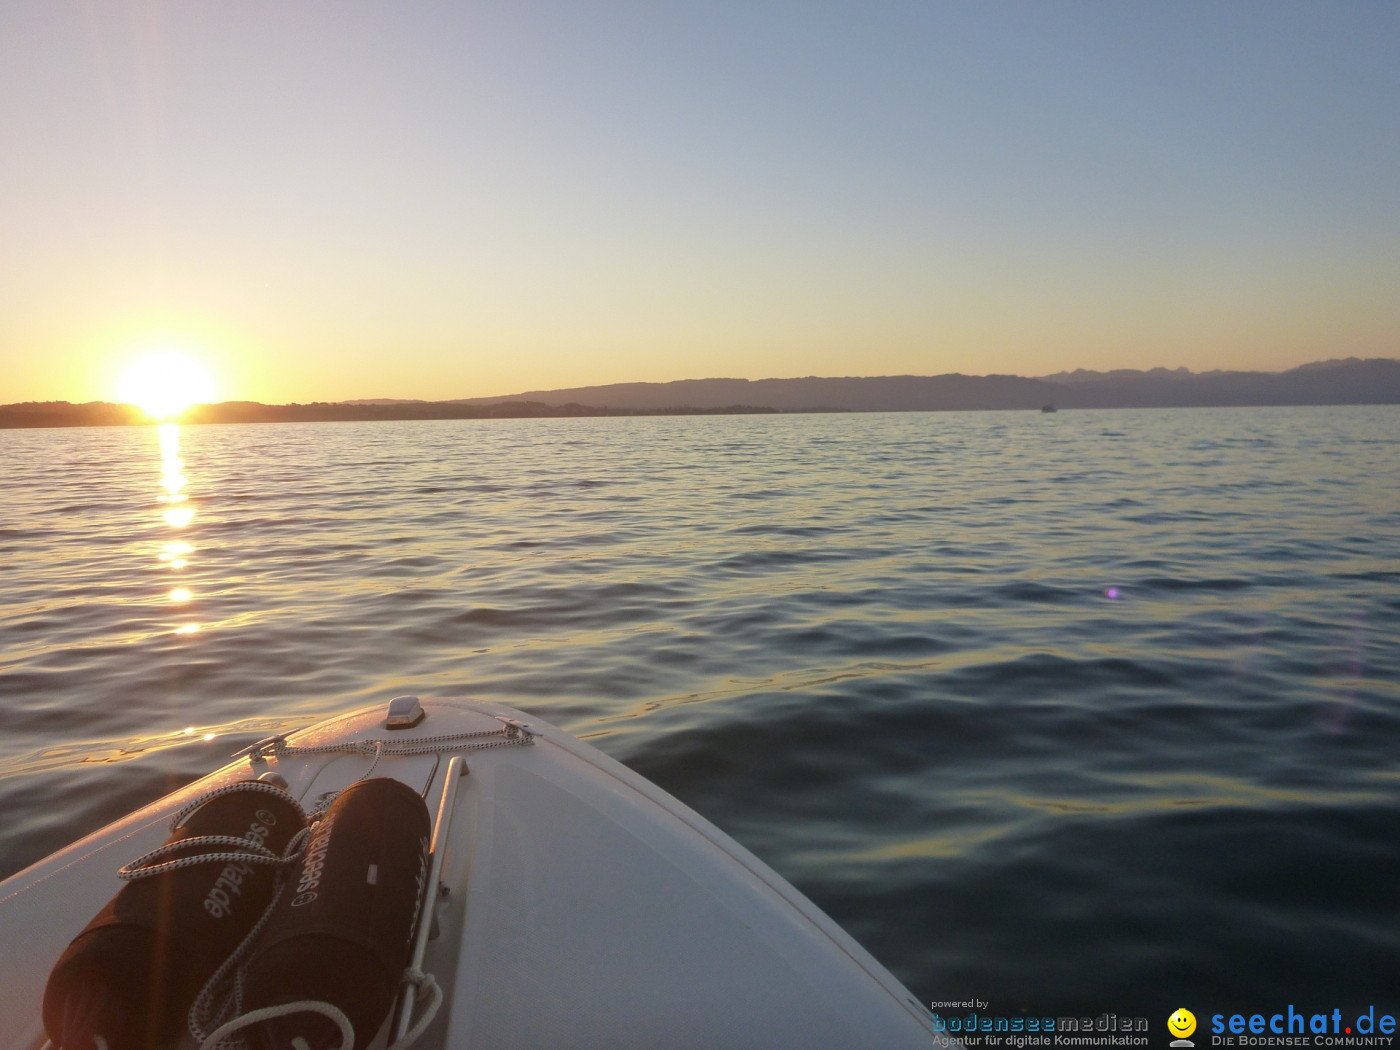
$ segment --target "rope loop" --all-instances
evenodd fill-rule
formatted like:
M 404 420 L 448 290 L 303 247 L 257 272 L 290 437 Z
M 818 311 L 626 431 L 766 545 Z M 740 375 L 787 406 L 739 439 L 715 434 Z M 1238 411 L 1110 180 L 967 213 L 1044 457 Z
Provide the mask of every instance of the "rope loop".
M 410 967 L 404 971 L 403 983 L 415 985 L 419 995 L 427 998 L 427 1005 L 417 1021 L 404 1033 L 403 1037 L 390 1044 L 387 1050 L 405 1050 L 419 1038 L 436 1017 L 444 998 L 444 992 L 432 974 Z
M 281 866 L 286 860 L 265 847 L 251 843 L 244 839 L 231 836 L 196 836 L 158 848 L 118 868 L 117 876 L 125 882 L 158 875 L 201 864 L 216 863 L 237 863 Z M 191 848 L 218 845 L 236 847 L 222 851 L 206 851 L 168 861 L 161 861 L 162 857 Z
M 347 1016 L 332 1004 L 317 1000 L 302 1000 L 254 1010 L 232 1019 L 211 1032 L 200 1044 L 200 1050 L 217 1050 L 223 1042 L 235 1033 L 257 1023 L 296 1013 L 319 1013 L 337 1025 L 341 1038 L 341 1044 L 334 1050 L 351 1050 L 354 1045 L 354 1028 Z
M 288 854 L 279 855 L 258 842 L 231 835 L 199 835 L 167 843 L 136 858 L 118 869 L 118 877 L 125 881 L 150 877 L 202 864 L 219 863 L 236 863 L 281 866 L 291 862 Z M 243 781 L 214 789 L 199 796 L 174 814 L 170 825 L 172 832 L 180 829 L 197 810 L 214 799 L 240 793 L 260 793 L 275 794 L 281 802 L 290 804 L 303 822 L 307 822 L 307 813 L 296 798 L 280 787 L 263 781 Z M 177 854 L 184 854 L 170 860 L 165 859 Z
M 186 1018 L 187 1027 L 198 1043 L 205 1044 L 209 1038 L 209 1028 L 218 1028 L 221 1017 L 241 1013 L 243 997 L 243 972 L 241 962 L 262 934 L 282 897 L 287 885 L 286 878 L 279 878 L 273 896 L 259 918 L 240 943 L 211 976 L 192 1002 Z M 288 866 L 300 859 L 312 829 L 308 826 L 297 832 L 289 842 L 279 862 Z M 220 989 L 230 978 L 232 974 L 232 989 L 223 997 L 222 1005 L 215 1009 L 220 997 Z
M 276 794 L 285 802 L 289 800 L 303 820 L 306 815 L 299 802 L 289 792 L 275 784 L 264 781 L 250 780 L 226 785 L 203 794 L 175 813 L 170 826 L 172 831 L 178 830 L 193 813 L 209 801 L 230 794 L 247 792 Z
M 347 1016 L 331 1002 L 304 1000 L 241 1013 L 243 996 L 243 960 L 263 932 L 287 884 L 281 878 L 272 899 L 252 929 L 205 984 L 190 1007 L 187 1024 L 201 1050 L 231 1050 L 245 1046 L 245 1040 L 232 1037 L 250 1025 L 295 1013 L 316 1012 L 338 1025 L 342 1044 L 334 1050 L 353 1050 L 355 1029 Z M 179 829 L 197 809 L 213 799 L 237 792 L 268 792 L 290 801 L 305 823 L 280 856 L 264 846 L 233 836 L 194 836 L 159 847 L 123 866 L 117 874 L 126 881 L 216 861 L 288 867 L 300 859 L 310 835 L 340 791 L 325 792 L 309 811 L 287 791 L 266 781 L 244 781 L 208 791 L 181 809 L 172 817 L 171 831 Z M 524 723 L 502 718 L 502 728 L 405 739 L 376 738 L 310 746 L 293 746 L 281 735 L 261 740 L 233 757 L 247 757 L 254 764 L 275 758 L 334 753 L 366 755 L 372 759 L 361 779 L 369 778 L 382 758 L 533 745 L 535 737 Z M 411 967 L 403 973 L 402 984 L 416 987 L 420 1003 L 426 1001 L 415 1023 L 386 1050 L 406 1050 L 433 1022 L 444 1000 L 444 992 L 433 975 Z M 200 848 L 211 850 L 167 860 L 172 854 Z

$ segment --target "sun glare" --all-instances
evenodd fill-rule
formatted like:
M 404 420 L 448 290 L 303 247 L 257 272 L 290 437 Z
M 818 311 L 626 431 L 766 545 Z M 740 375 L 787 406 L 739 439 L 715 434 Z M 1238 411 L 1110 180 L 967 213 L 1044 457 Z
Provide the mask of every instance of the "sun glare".
M 195 404 L 210 402 L 214 396 L 214 384 L 207 370 L 200 364 L 178 350 L 148 354 L 134 362 L 123 375 L 118 385 L 117 396 L 121 402 L 138 406 L 151 418 L 159 420 L 173 418 Z

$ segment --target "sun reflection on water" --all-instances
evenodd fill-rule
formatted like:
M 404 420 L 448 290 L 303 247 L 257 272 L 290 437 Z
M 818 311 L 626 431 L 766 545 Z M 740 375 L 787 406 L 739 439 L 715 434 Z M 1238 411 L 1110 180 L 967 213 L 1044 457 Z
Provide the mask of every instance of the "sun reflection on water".
M 164 422 L 157 427 L 161 459 L 160 496 L 161 516 L 170 528 L 178 530 L 188 528 L 195 516 L 195 508 L 186 491 L 187 480 L 184 461 L 180 454 L 180 429 L 178 423 Z M 177 572 L 187 568 L 189 556 L 196 548 L 184 539 L 173 539 L 163 543 L 158 558 L 169 570 Z M 167 592 L 167 599 L 174 604 L 184 604 L 192 599 L 192 591 L 186 586 L 174 586 Z M 173 633 L 180 635 L 194 634 L 200 630 L 199 623 L 189 622 L 177 626 Z

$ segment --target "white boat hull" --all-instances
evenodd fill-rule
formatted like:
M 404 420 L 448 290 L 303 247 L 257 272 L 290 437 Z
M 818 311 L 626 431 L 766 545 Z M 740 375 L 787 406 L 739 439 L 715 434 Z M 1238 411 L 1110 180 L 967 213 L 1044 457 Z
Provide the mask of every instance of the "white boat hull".
M 416 1047 L 481 1050 L 646 1047 L 689 1048 L 925 1048 L 930 1045 L 929 1017 L 923 1006 L 862 948 L 776 873 L 689 808 L 595 749 L 544 722 L 504 706 L 460 700 L 423 701 L 428 717 L 413 729 L 386 732 L 379 707 L 329 720 L 288 738 L 299 747 L 366 739 L 395 740 L 500 728 L 502 716 L 527 722 L 535 746 L 433 754 L 380 758 L 373 775 L 395 777 L 426 794 L 434 809 L 449 755 L 464 752 L 469 772 L 460 782 L 441 878 L 449 892 L 438 907 L 441 935 L 429 943 L 423 969 L 434 974 L 447 995 L 439 1015 Z M 119 888 L 117 867 L 165 840 L 171 813 L 212 787 L 275 768 L 305 805 L 362 777 L 372 760 L 367 755 L 335 753 L 239 761 L 0 883 L 0 1050 L 35 1050 L 45 1041 L 38 1013 L 48 972 L 69 941 Z

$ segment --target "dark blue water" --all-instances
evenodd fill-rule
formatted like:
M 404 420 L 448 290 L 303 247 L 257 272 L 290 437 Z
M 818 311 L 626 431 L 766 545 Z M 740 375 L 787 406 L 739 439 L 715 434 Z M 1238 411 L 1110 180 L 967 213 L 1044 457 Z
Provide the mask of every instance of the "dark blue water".
M 258 736 L 404 691 L 501 699 L 564 725 L 656 781 L 745 843 L 828 911 L 925 1000 L 982 998 L 991 1013 L 1162 1015 L 1183 1004 L 1198 1014 L 1400 1005 L 1400 409 L 1372 407 L 428 422 L 196 427 L 159 437 L 153 428 L 0 432 L 0 807 L 0 869 L 8 873 L 206 770 Z

